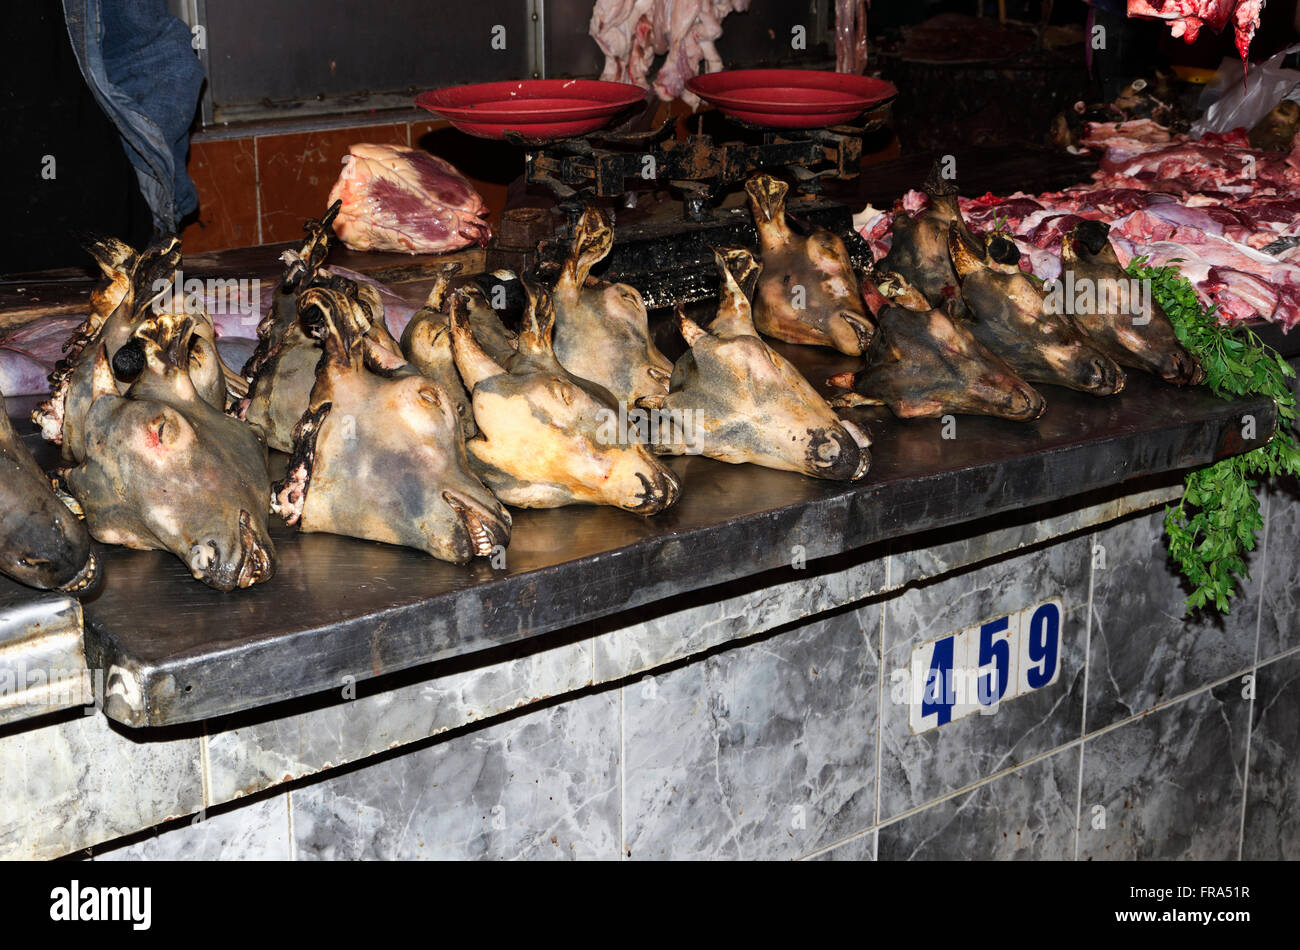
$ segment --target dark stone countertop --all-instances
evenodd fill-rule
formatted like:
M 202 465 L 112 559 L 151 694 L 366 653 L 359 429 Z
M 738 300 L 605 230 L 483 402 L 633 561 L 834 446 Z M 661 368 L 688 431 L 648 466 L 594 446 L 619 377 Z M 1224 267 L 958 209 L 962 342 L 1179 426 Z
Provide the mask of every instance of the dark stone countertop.
M 988 418 L 957 416 L 956 439 L 944 440 L 938 420 L 899 423 L 882 410 L 852 410 L 873 434 L 873 467 L 859 484 L 831 483 L 746 465 L 734 466 L 698 457 L 673 460 L 685 488 L 676 506 L 651 520 L 610 508 L 578 507 L 517 512 L 506 570 L 496 571 L 483 559 L 461 568 L 416 551 L 340 537 L 273 528 L 278 554 L 277 575 L 268 583 L 226 594 L 202 586 L 171 553 L 104 549 L 105 583 L 85 605 L 87 662 L 108 671 L 108 716 L 130 725 L 165 725 L 205 719 L 343 686 L 348 676 L 360 680 L 538 637 L 585 621 L 790 564 L 798 544 L 809 561 L 877 542 L 1112 486 L 1135 477 L 1191 467 L 1256 447 L 1271 436 L 1275 410 L 1268 400 L 1221 401 L 1202 389 L 1184 391 L 1134 372 L 1124 393 L 1106 400 L 1044 386 L 1050 409 L 1036 423 L 1016 424 Z M 1254 414 L 1260 440 L 1243 444 L 1241 417 Z M 813 379 L 824 367 L 803 366 Z

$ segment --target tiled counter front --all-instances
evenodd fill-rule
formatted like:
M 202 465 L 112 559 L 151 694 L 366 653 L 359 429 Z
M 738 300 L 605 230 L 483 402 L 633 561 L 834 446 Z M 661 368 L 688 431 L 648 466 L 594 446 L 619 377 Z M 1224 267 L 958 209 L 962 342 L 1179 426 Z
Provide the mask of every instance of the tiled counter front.
M 992 530 L 986 523 L 773 574 L 573 630 L 532 652 L 507 651 L 360 686 L 355 698 L 325 697 L 190 729 L 130 730 L 76 711 L 7 726 L 0 734 L 0 849 L 9 856 L 346 858 L 814 858 L 836 860 L 988 856 L 1065 858 L 1300 857 L 1300 766 L 1294 753 L 1300 716 L 1300 618 L 1293 590 L 1300 497 L 1290 484 L 1266 492 L 1267 528 L 1249 585 L 1228 619 L 1181 620 L 1182 591 L 1162 552 L 1159 504 L 1177 492 L 1165 487 L 1115 499 L 1063 502 Z M 1003 704 L 1000 711 L 912 735 L 905 706 L 891 701 L 891 672 L 906 666 L 913 645 L 1050 598 L 1064 606 L 1060 677 L 1054 685 Z

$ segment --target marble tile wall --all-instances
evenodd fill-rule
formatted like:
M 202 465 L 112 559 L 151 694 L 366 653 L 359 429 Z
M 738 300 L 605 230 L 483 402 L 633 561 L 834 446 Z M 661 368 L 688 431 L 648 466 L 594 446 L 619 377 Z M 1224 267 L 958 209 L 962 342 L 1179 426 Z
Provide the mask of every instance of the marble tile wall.
M 1079 766 L 1079 749 L 1067 748 L 979 785 L 975 789 L 918 810 L 878 829 L 877 860 L 1068 860 L 1074 857 Z
M 1294 804 L 1300 799 L 1300 678 L 1300 652 L 1293 653 L 1260 667 L 1256 681 L 1244 817 L 1242 856 L 1248 859 L 1296 859 L 1300 854 L 1300 816 Z
M 671 612 L 592 630 L 545 651 L 284 717 L 212 730 L 200 764 L 193 738 L 163 744 L 177 777 L 139 768 L 131 778 L 178 816 L 202 807 L 181 789 L 202 771 L 209 798 L 250 794 L 203 817 L 93 849 L 103 858 L 184 857 L 760 858 L 892 860 L 979 856 L 993 858 L 1300 858 L 1300 647 L 1294 618 L 1267 606 L 1285 595 L 1290 578 L 1275 575 L 1267 544 L 1258 554 L 1256 578 L 1226 623 L 1180 621 L 1183 592 L 1153 543 L 1158 509 L 1046 542 L 1025 537 L 1007 554 L 987 559 L 986 540 L 958 539 L 847 563 L 806 578 L 775 578 L 761 591 L 676 604 Z M 917 737 L 889 695 L 890 672 L 905 663 L 912 645 L 1047 598 L 1060 597 L 1065 611 L 1061 678 L 1050 687 L 1005 703 L 996 715 L 959 721 Z M 0 788 L 18 774 L 9 735 L 0 738 Z M 1269 497 L 1269 545 L 1284 535 L 1287 506 Z M 541 680 L 572 696 L 532 703 Z M 76 733 L 111 728 L 92 718 L 56 727 Z M 93 834 L 133 830 L 123 817 Z M 46 839 L 57 840 L 61 813 L 55 810 Z M 279 793 L 257 790 L 291 779 Z
M 1212 681 L 1243 672 L 1254 664 L 1260 593 L 1266 558 L 1258 546 L 1248 559 L 1252 574 L 1226 616 L 1208 610 L 1187 618 L 1183 607 L 1188 591 L 1166 559 L 1162 508 L 1108 525 L 1095 534 L 1092 622 L 1087 730 L 1093 731 L 1150 709 Z
M 35 729 L 28 722 L 0 730 L 0 856 L 11 858 L 54 858 L 94 842 L 107 841 L 174 818 L 196 814 L 203 807 L 201 747 L 197 734 L 142 742 L 96 711 L 86 716 L 77 708 L 43 719 Z
M 285 860 L 291 857 L 289 795 L 286 791 L 256 800 L 200 813 L 162 827 L 93 850 L 94 859 L 116 861 L 149 860 Z
M 886 603 L 883 652 L 887 677 L 908 668 L 915 645 L 1053 598 L 1061 600 L 1060 678 L 1053 684 L 1002 704 L 997 714 L 971 716 L 915 736 L 911 731 L 907 704 L 886 701 L 881 726 L 880 819 L 891 818 L 1066 744 L 1081 737 L 1090 571 L 1089 537 L 1082 536 L 999 559 L 909 588 Z
M 290 792 L 295 859 L 414 859 L 522 858 L 535 859 L 616 858 L 619 838 L 619 696 L 617 690 L 605 690 L 516 716 L 461 734 L 449 741 L 437 741 Z
M 831 844 L 873 824 L 876 810 L 876 743 L 880 672 L 877 652 L 882 611 L 876 604 L 842 610 L 796 627 L 621 686 L 623 714 L 623 854 L 633 859 L 741 858 L 764 859 L 796 857 Z
M 1239 849 L 1250 703 L 1238 682 L 1230 680 L 1084 741 L 1080 800 L 1082 820 L 1078 855 L 1081 859 L 1168 860 L 1236 859 Z

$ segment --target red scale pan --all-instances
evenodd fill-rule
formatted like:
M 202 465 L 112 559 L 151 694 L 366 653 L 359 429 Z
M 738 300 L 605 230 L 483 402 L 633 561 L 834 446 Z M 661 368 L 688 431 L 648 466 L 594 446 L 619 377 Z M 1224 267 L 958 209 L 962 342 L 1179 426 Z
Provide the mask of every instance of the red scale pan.
M 733 119 L 766 128 L 799 129 L 819 128 L 851 121 L 866 111 L 890 101 L 897 96 L 897 88 L 880 79 L 836 72 L 785 69 L 751 69 L 717 72 L 692 78 L 686 85 L 689 90 Z
M 527 138 L 541 140 L 578 136 L 602 128 L 624 109 L 644 102 L 648 91 L 630 84 L 592 80 L 560 80 L 556 79 L 494 82 L 454 87 L 425 92 L 416 97 L 416 104 L 449 120 L 454 127 L 470 135 L 492 139 L 503 139 L 508 131 L 517 132 Z

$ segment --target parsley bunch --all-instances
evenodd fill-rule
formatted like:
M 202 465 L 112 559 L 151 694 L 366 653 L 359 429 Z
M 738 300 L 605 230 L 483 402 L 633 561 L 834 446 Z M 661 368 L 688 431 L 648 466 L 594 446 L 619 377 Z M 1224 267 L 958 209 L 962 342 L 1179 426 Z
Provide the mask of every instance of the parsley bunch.
M 1129 263 L 1129 275 L 1150 281 L 1153 298 L 1170 317 L 1178 339 L 1200 362 L 1207 375 L 1205 383 L 1220 398 L 1266 395 L 1275 401 L 1278 417 L 1277 431 L 1267 445 L 1187 474 L 1183 499 L 1166 509 L 1165 525 L 1170 554 L 1195 589 L 1186 602 L 1190 611 L 1212 603 L 1226 614 L 1239 577 L 1248 577 L 1244 555 L 1255 547 L 1256 532 L 1263 526 L 1253 476 L 1300 475 L 1300 449 L 1295 441 L 1296 401 L 1288 381 L 1296 373 L 1280 356 L 1246 327 L 1227 328 L 1216 320 L 1213 307 L 1207 309 L 1173 262 L 1161 267 L 1148 266 L 1143 256 Z

